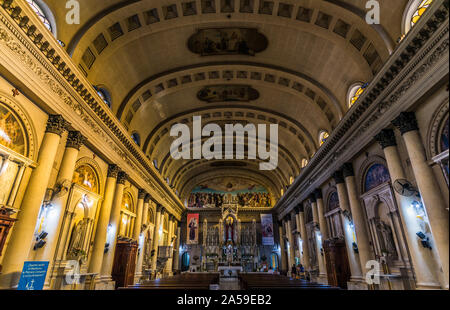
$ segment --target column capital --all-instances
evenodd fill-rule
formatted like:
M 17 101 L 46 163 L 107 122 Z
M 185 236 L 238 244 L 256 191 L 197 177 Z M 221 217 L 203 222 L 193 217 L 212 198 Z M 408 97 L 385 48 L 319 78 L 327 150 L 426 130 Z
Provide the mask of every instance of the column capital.
M 157 204 L 156 208 L 156 212 L 159 213 L 164 213 L 164 209 L 162 205 L 158 204 Z
M 138 199 L 141 200 L 145 199 L 145 198 L 147 194 L 145 190 L 143 189 L 139 189 L 138 194 Z
M 124 185 L 126 180 L 127 180 L 128 176 L 124 171 L 119 171 L 117 177 L 117 184 L 119 184 Z
M 379 132 L 374 138 L 380 145 L 382 148 L 383 149 L 393 146 L 397 146 L 397 144 L 394 130 L 390 129 L 384 129 Z
M 316 197 L 313 192 L 311 195 L 310 193 L 309 199 L 311 203 L 316 203 Z
M 87 139 L 78 131 L 69 131 L 66 144 L 66 148 L 73 148 L 79 151 L 81 146 L 85 143 Z
M 291 216 L 292 215 L 288 214 L 286 216 L 285 214 L 284 221 L 286 222 L 291 220 Z
M 62 115 L 49 115 L 46 128 L 46 133 L 53 133 L 58 135 L 61 136 L 62 134 L 66 129 L 68 124 L 64 119 Z
M 120 170 L 118 166 L 115 164 L 111 164 L 108 166 L 108 170 L 107 177 L 116 178 L 117 178 L 118 174 Z
M 304 212 L 304 208 L 303 204 L 298 205 L 296 208 L 295 206 L 295 210 L 297 214 L 302 213 Z
M 279 220 L 278 219 L 277 224 L 278 226 L 282 228 L 283 226 L 283 222 Z
M 336 183 L 337 184 L 341 184 L 345 183 L 343 175 L 342 170 L 339 170 L 334 173 L 333 174 L 332 176 Z
M 323 194 L 321 189 L 319 188 L 315 190 L 314 193 L 316 200 L 323 199 Z
M 149 203 L 151 199 L 151 195 L 150 194 L 146 194 L 144 198 L 144 203 Z
M 392 123 L 395 127 L 399 129 L 402 135 L 408 132 L 413 131 L 419 130 L 419 129 L 416 117 L 414 112 L 402 112 L 397 118 L 392 121 Z
M 342 167 L 342 169 L 344 177 L 345 178 L 352 176 L 356 176 L 355 175 L 352 163 L 345 163 Z

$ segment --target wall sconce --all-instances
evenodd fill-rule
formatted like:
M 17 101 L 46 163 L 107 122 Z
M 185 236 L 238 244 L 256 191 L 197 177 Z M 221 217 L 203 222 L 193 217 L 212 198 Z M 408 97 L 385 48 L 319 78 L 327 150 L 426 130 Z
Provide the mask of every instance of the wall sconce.
M 106 243 L 105 246 L 104 250 L 104 254 L 106 254 L 109 250 L 109 248 L 110 244 L 108 243 Z
M 42 231 L 36 238 L 36 242 L 33 248 L 34 251 L 41 248 L 45 246 L 46 242 L 44 239 L 48 236 L 48 233 L 44 231 Z
M 421 239 L 421 243 L 424 248 L 428 248 L 428 249 L 432 250 L 432 249 L 429 238 L 422 232 L 417 232 L 416 235 Z

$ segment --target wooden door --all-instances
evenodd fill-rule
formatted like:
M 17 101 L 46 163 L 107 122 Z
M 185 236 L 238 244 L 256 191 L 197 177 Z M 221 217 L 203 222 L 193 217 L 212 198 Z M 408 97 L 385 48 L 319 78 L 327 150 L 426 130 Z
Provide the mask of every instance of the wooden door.
M 350 279 L 350 271 L 345 241 L 341 239 L 331 239 L 324 242 L 324 250 L 326 259 L 326 263 L 328 279 L 328 284 L 333 286 L 340 287 L 346 289 L 347 287 L 347 283 Z
M 134 284 L 134 278 L 135 274 L 136 262 L 137 249 L 138 247 L 136 242 L 118 241 L 116 247 L 113 269 L 112 273 L 112 277 L 115 282 L 116 288 L 122 287 L 126 287 Z

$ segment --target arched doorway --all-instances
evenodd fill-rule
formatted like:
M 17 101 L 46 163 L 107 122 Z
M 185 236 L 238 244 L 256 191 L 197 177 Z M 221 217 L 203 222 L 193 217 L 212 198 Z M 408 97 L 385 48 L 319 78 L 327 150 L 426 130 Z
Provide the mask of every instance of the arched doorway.
M 189 270 L 190 262 L 190 256 L 188 252 L 184 252 L 186 253 L 183 253 L 181 263 L 182 261 L 181 267 L 181 271 L 184 272 Z

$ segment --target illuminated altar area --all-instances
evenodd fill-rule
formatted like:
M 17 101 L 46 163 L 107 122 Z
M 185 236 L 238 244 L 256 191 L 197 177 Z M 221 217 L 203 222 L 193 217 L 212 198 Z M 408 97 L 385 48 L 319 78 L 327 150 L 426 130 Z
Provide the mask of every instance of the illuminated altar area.
M 275 269 L 278 261 L 278 245 L 263 245 L 261 223 L 261 214 L 271 215 L 272 195 L 263 186 L 239 179 L 217 178 L 194 188 L 187 203 L 189 211 L 186 220 L 186 226 L 181 229 L 182 233 L 186 232 L 186 236 L 182 236 L 180 248 L 182 271 L 197 272 L 220 272 L 223 277 L 234 277 L 239 272 L 255 272 L 264 267 L 266 271 L 271 267 Z M 275 255 L 277 258 L 270 264 L 268 258 Z

